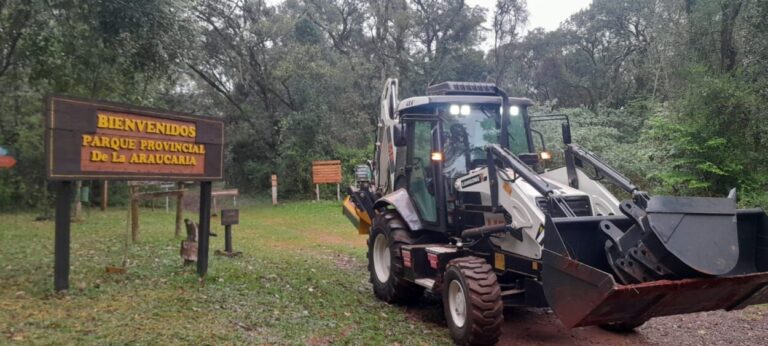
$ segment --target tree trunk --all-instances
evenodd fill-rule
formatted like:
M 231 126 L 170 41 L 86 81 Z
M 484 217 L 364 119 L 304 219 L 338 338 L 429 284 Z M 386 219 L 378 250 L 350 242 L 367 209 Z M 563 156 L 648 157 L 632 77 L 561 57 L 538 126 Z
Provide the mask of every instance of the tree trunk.
M 721 72 L 731 72 L 736 67 L 737 51 L 734 40 L 734 31 L 736 22 L 742 6 L 743 0 L 726 0 L 721 3 L 721 17 L 720 42 L 720 68 Z

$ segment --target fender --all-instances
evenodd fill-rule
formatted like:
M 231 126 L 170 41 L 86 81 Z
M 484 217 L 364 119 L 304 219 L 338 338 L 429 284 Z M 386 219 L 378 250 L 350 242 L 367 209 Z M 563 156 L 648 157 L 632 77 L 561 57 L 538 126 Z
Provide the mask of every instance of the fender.
M 384 196 L 375 202 L 374 209 L 377 210 L 391 206 L 397 211 L 407 224 L 411 231 L 416 231 L 423 229 L 423 225 L 415 206 L 412 201 L 407 191 L 403 188 L 401 188 Z

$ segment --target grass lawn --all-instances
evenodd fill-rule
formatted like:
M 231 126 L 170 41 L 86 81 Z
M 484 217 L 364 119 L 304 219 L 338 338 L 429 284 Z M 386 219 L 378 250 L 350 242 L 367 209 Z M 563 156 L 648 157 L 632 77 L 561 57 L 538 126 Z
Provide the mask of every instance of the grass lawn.
M 355 230 L 341 214 L 340 204 L 335 202 L 293 202 L 274 207 L 268 204 L 256 203 L 241 208 L 240 225 L 234 227 L 234 248 L 245 255 L 232 259 L 212 255 L 215 249 L 223 249 L 223 228 L 215 217 L 211 228 L 220 235 L 211 239 L 211 260 L 205 286 L 199 283 L 193 266 L 183 268 L 179 254 L 180 238 L 174 238 L 174 215 L 142 208 L 140 242 L 130 245 L 128 274 L 106 274 L 105 265 L 121 265 L 127 213 L 125 209 L 92 210 L 85 220 L 72 226 L 70 290 L 65 294 L 52 294 L 54 227 L 53 221 L 36 222 L 32 213 L 0 214 L 0 343 L 41 344 L 312 344 L 418 345 L 451 344 L 443 323 L 441 308 L 434 303 L 410 308 L 391 306 L 376 300 L 371 292 L 365 260 L 365 237 L 357 235 Z

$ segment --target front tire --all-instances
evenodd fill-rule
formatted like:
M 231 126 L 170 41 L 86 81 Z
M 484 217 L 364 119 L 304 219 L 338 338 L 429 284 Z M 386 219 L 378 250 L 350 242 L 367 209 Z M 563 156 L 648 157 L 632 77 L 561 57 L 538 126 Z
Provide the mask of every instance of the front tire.
M 418 243 L 402 219 L 395 211 L 385 210 L 375 216 L 368 241 L 368 269 L 375 296 L 385 302 L 407 304 L 418 301 L 423 295 L 424 288 L 404 279 L 404 274 L 401 247 L 405 245 L 412 245 Z
M 455 342 L 460 345 L 492 345 L 497 342 L 501 333 L 501 326 L 503 322 L 503 306 L 500 288 L 498 284 L 496 275 L 490 265 L 483 259 L 469 256 L 451 260 L 448 264 L 444 275 L 443 296 L 443 302 L 445 317 L 452 336 Z

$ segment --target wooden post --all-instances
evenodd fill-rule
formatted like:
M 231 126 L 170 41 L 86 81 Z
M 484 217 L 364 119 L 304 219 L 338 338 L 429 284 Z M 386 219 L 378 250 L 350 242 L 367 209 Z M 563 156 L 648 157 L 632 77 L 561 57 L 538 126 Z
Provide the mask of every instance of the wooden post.
M 273 175 L 275 174 L 271 175 L 272 197 L 272 201 L 273 205 L 277 205 L 278 204 L 277 195 L 277 175 Z
M 178 186 L 178 190 L 181 190 L 177 196 L 176 211 L 176 215 L 175 234 L 174 232 L 175 237 L 179 237 L 181 234 L 181 228 L 183 220 L 183 195 L 184 183 L 179 181 Z
M 139 200 L 137 191 L 139 186 L 130 186 L 131 206 L 131 226 L 132 224 L 131 232 L 131 236 L 134 243 L 138 241 L 139 235 Z
M 337 183 L 336 186 L 337 184 L 337 201 L 340 201 L 341 200 L 340 195 L 340 184 Z
M 320 200 L 319 185 L 320 184 L 316 184 L 316 200 L 318 201 Z
M 81 221 L 82 211 L 81 192 L 82 194 L 82 181 L 77 180 L 75 186 L 75 201 L 74 220 L 77 222 Z
M 211 193 L 212 183 L 209 181 L 205 181 L 200 184 L 199 224 L 198 235 L 198 249 L 197 272 L 199 276 L 203 279 L 207 273 L 208 263 L 209 238 L 211 213 Z
M 101 209 L 102 211 L 106 211 L 108 203 L 108 180 L 103 180 L 102 184 Z
M 233 254 L 232 242 L 232 238 L 231 225 L 226 225 L 225 228 L 225 253 L 229 255 Z
M 217 204 L 216 197 L 212 197 L 212 212 L 211 210 L 212 215 L 218 215 L 217 210 Z
M 69 289 L 70 244 L 71 207 L 72 191 L 72 181 L 63 181 L 58 184 L 56 194 L 55 234 L 54 290 L 58 292 Z

